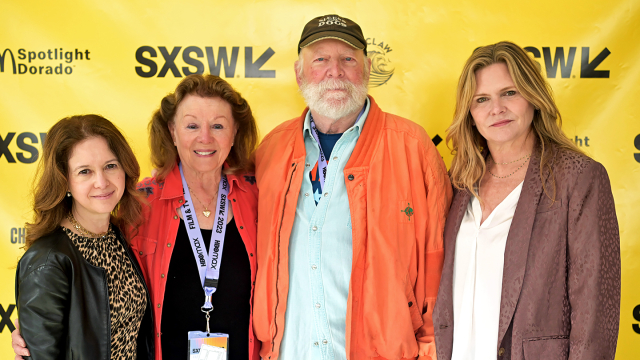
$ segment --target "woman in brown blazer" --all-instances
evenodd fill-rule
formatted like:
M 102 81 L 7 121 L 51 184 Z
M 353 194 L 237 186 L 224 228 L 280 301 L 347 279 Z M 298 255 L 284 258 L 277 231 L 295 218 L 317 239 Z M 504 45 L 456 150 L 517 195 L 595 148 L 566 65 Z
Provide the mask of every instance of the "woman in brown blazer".
M 438 359 L 614 359 L 619 325 L 620 285 L 620 241 L 614 202 L 607 173 L 602 165 L 585 155 L 561 130 L 561 118 L 548 84 L 533 61 L 524 50 L 512 43 L 501 42 L 476 49 L 466 63 L 458 84 L 455 116 L 446 136 L 454 155 L 450 174 L 455 193 L 444 231 L 445 255 L 444 268 L 433 316 Z

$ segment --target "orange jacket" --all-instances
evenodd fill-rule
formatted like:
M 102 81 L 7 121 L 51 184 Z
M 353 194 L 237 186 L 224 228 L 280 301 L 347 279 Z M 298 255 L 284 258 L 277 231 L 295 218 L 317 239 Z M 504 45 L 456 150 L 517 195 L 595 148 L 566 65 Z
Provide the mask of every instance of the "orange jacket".
M 432 313 L 440 280 L 443 258 L 443 228 L 452 197 L 452 190 L 442 158 L 422 127 L 408 120 L 383 112 L 370 96 L 371 105 L 369 114 L 357 144 L 344 170 L 352 220 L 353 258 L 346 317 L 346 351 L 349 359 L 398 359 L 405 358 L 436 359 Z M 253 324 L 257 338 L 263 343 L 260 353 L 264 360 L 277 360 L 283 335 L 289 283 L 288 253 L 291 231 L 304 172 L 305 150 L 303 135 L 303 123 L 307 108 L 302 116 L 283 123 L 266 136 L 256 153 L 256 176 L 259 194 L 258 219 L 258 270 L 255 287 Z

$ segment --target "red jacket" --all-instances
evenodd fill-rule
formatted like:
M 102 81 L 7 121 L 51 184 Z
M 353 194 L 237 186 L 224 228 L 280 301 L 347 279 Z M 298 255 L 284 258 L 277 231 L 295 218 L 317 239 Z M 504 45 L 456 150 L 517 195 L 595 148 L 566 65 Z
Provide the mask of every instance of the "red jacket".
M 343 173 L 347 189 L 352 222 L 353 257 L 346 318 L 346 350 L 348 359 L 396 359 L 407 358 L 436 359 L 432 313 L 440 280 L 443 258 L 443 229 L 453 193 L 442 158 L 422 127 L 408 120 L 383 112 L 370 96 L 371 106 L 363 130 Z M 262 342 L 261 356 L 265 360 L 277 360 L 283 335 L 289 283 L 289 243 L 305 166 L 305 149 L 302 128 L 306 110 L 301 116 L 283 123 L 266 136 L 256 153 L 256 177 L 259 190 L 258 257 L 260 264 L 254 295 L 254 326 L 257 338 Z
M 144 221 L 131 240 L 131 244 L 142 270 L 150 292 L 154 315 L 156 360 L 162 360 L 161 341 L 160 335 L 162 308 L 165 291 L 167 273 L 180 222 L 178 212 L 184 200 L 181 177 L 177 164 L 163 182 L 157 182 L 155 178 L 146 178 L 138 184 L 138 190 L 146 192 L 149 206 L 143 205 L 143 215 Z M 227 175 L 230 186 L 228 197 L 232 204 L 235 221 L 249 256 L 251 270 L 252 292 L 251 302 L 253 303 L 253 289 L 257 269 L 255 252 L 256 248 L 257 190 L 254 177 L 246 175 Z M 249 328 L 249 360 L 259 360 L 259 348 L 252 329 L 252 315 L 251 313 Z

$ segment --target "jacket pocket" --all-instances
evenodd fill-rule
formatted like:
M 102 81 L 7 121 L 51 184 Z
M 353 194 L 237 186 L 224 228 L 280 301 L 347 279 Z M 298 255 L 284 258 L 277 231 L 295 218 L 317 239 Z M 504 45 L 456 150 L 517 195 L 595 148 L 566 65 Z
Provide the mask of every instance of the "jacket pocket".
M 528 360 L 535 359 L 567 359 L 569 354 L 569 335 L 557 335 L 555 336 L 549 336 L 524 339 L 523 342 L 524 358 Z
M 131 247 L 135 254 L 142 259 L 146 258 L 147 256 L 156 252 L 157 245 L 157 241 L 158 240 L 144 237 L 135 237 L 131 243 Z
M 407 277 L 406 286 L 405 284 L 406 289 L 405 289 L 407 301 L 407 305 L 409 309 L 410 314 L 414 333 L 423 325 L 422 312 L 418 303 L 417 303 L 413 289 L 409 281 L 409 277 Z

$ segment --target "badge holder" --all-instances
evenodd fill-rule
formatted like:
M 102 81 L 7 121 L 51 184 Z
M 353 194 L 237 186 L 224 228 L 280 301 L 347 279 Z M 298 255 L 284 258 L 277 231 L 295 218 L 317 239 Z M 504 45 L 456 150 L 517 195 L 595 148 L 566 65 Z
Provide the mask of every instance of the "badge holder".
M 192 331 L 188 332 L 188 351 L 189 349 L 188 358 L 190 360 L 228 360 L 229 334 L 219 333 L 210 333 L 210 312 L 213 311 L 213 307 L 207 308 L 201 306 L 201 311 L 205 313 L 207 322 L 206 327 L 206 332 L 198 331 Z M 205 303 L 211 304 L 211 296 L 206 296 Z

